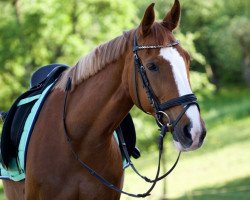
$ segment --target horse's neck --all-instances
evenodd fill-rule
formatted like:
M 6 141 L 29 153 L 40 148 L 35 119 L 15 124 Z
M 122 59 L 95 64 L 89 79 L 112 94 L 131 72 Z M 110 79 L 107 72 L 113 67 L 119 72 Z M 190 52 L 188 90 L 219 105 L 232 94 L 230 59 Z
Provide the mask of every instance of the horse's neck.
M 111 141 L 111 137 L 114 130 L 129 111 L 133 105 L 132 101 L 124 87 L 122 79 L 124 60 L 119 60 L 106 67 L 95 75 L 88 79 L 74 89 L 76 90 L 70 95 L 67 118 L 67 122 L 70 134 L 76 142 L 78 140 L 81 147 L 93 147 L 105 145 Z

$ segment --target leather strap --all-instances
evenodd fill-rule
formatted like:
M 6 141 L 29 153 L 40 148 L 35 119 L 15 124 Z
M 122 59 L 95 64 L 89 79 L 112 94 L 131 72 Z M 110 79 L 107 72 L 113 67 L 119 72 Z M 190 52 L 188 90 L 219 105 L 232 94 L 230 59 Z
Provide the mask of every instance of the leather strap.
M 148 177 L 141 174 L 139 172 L 136 168 L 131 160 L 129 155 L 128 152 L 126 144 L 122 133 L 122 129 L 120 129 L 120 130 L 117 134 L 119 139 L 121 142 L 124 155 L 125 158 L 135 173 L 147 182 L 152 183 L 156 181 L 158 181 L 157 182 L 161 180 L 170 174 L 174 169 L 178 163 L 181 153 L 180 151 L 178 155 L 178 156 L 175 162 L 171 168 L 163 175 L 157 178 L 158 179 L 154 179 L 148 178 Z M 166 127 L 163 126 L 161 132 L 164 132 L 160 134 L 161 136 L 159 137 L 166 137 L 161 135 L 167 132 Z M 160 138 L 159 141 L 159 148 L 162 148 L 163 150 L 163 144 L 160 144 Z M 157 170 L 159 167 L 158 165 Z

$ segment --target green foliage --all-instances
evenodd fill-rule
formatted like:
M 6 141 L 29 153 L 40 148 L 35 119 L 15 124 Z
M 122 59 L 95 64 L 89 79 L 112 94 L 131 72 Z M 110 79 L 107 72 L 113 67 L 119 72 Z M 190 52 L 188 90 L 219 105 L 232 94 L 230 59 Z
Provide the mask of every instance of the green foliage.
M 213 95 L 212 94 L 215 89 L 214 85 L 210 83 L 206 74 L 204 73 L 197 72 L 195 71 L 191 71 L 190 75 L 190 79 L 193 92 L 197 94 L 198 97 L 207 96 Z M 205 101 L 205 99 L 200 99 L 203 101 Z
M 135 8 L 130 0 L 126 1 L 112 0 L 113 1 L 103 0 L 94 0 L 82 1 L 74 0 L 70 2 L 54 0 L 46 1 L 21 1 L 17 0 L 14 4 L 9 1 L 0 1 L 1 10 L 0 19 L 0 73 L 1 71 L 0 80 L 1 87 L 0 98 L 0 109 L 7 109 L 16 96 L 28 88 L 28 84 L 29 78 L 34 69 L 40 66 L 51 63 L 65 63 L 70 65 L 74 65 L 80 57 L 90 51 L 94 46 L 111 39 L 118 35 L 122 34 L 122 31 L 133 26 L 133 16 L 135 16 Z
M 249 40 L 243 38 L 249 38 L 249 14 L 250 2 L 242 0 L 238 1 L 225 1 L 227 0 L 219 1 L 212 0 L 210 1 L 200 1 L 192 0 L 183 2 L 184 9 L 183 12 L 183 19 L 181 24 L 182 30 L 185 33 L 190 31 L 190 27 L 192 27 L 193 31 L 197 32 L 199 36 L 195 41 L 197 51 L 204 55 L 207 63 L 212 68 L 211 78 L 217 87 L 231 84 L 232 85 L 243 83 L 245 81 L 242 77 L 244 70 L 242 67 L 244 56 L 242 50 L 243 44 L 248 46 L 247 53 L 249 56 Z M 240 38 L 244 39 L 244 43 L 240 43 Z M 249 64 L 247 68 L 250 68 Z
M 36 0 L 31 2 L 18 0 L 14 1 L 0 1 L 1 10 L 0 19 L 0 73 L 0 82 L 2 89 L 0 95 L 0 109 L 6 109 L 17 95 L 28 87 L 28 79 L 35 68 L 45 64 L 59 62 L 74 65 L 80 57 L 88 52 L 95 46 L 120 34 L 125 30 L 130 28 L 139 23 L 145 9 L 151 2 L 150 0 L 146 1 L 135 1 L 131 0 L 127 1 L 111 0 L 92 0 L 82 1 L 74 0 L 70 2 L 66 1 L 51 0 L 41 1 Z M 248 81 L 249 66 L 242 68 L 243 59 L 246 59 L 249 54 L 249 1 L 240 0 L 238 1 L 229 0 L 217 1 L 216 0 L 206 1 L 191 0 L 181 2 L 182 8 L 182 17 L 180 25 L 176 32 L 176 37 L 180 39 L 181 43 L 190 53 L 193 60 L 191 65 L 191 69 L 197 71 L 207 73 L 209 80 L 216 84 L 217 88 L 229 84 L 241 84 Z M 155 5 L 157 18 L 163 18 L 166 14 L 173 2 L 167 2 L 160 0 Z

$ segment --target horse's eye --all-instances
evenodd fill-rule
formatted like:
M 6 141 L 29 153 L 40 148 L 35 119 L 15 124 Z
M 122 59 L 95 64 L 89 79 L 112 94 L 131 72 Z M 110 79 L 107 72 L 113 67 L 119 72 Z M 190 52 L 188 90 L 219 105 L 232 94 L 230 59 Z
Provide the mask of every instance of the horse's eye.
M 149 63 L 148 65 L 147 63 L 147 68 L 151 71 L 158 71 L 159 70 L 158 66 L 154 63 Z

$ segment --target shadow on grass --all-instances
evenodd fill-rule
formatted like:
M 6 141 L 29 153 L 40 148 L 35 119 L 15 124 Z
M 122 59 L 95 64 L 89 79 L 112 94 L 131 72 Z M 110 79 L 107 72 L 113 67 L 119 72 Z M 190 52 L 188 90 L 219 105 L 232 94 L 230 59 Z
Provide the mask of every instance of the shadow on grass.
M 174 200 L 249 200 L 250 198 L 250 177 L 246 177 L 246 178 L 234 180 L 234 181 L 226 183 L 227 184 L 223 185 L 212 187 L 205 188 L 194 190 L 186 194 L 186 195 Z

